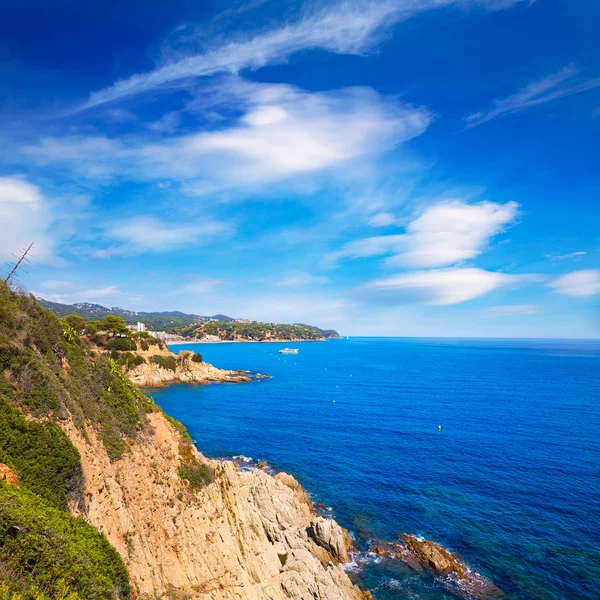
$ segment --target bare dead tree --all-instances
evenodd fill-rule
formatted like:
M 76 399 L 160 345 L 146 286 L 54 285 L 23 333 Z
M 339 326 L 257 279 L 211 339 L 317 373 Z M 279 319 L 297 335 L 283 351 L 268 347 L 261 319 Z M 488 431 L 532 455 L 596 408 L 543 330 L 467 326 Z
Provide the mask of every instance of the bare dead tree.
M 7 284 L 9 284 L 11 280 L 15 275 L 20 267 L 22 269 L 22 263 L 30 263 L 29 257 L 34 244 L 32 241 L 27 247 L 22 249 L 20 255 L 13 254 L 16 260 L 15 264 L 7 263 L 10 270 L 4 281 Z

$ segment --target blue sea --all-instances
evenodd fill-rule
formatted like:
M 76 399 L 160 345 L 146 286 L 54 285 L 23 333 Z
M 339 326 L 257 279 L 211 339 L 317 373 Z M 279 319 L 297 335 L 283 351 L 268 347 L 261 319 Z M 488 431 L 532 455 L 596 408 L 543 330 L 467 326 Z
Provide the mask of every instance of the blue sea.
M 210 457 L 244 455 L 269 462 L 274 468 L 294 474 L 315 500 L 333 508 L 334 517 L 354 534 L 357 546 L 365 551 L 371 540 L 393 540 L 404 532 L 429 538 L 461 556 L 471 568 L 493 581 L 512 600 L 600 599 L 600 342 L 588 341 L 353 338 L 317 343 L 296 343 L 299 355 L 279 355 L 282 344 L 241 343 L 173 346 L 174 351 L 191 348 L 217 367 L 263 372 L 274 377 L 246 384 L 176 385 L 151 392 L 158 404 L 185 424 L 200 450 Z M 459 597 L 440 580 L 416 573 L 398 561 L 370 561 L 352 575 L 381 600 L 405 598 L 426 600 Z

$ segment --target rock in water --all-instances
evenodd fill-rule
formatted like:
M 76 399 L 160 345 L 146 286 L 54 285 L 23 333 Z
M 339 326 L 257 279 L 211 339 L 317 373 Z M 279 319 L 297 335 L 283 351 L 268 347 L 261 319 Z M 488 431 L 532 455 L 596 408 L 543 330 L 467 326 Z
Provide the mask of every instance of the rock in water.
M 344 563 L 349 562 L 348 552 L 352 547 L 352 540 L 349 533 L 333 520 L 319 516 L 312 521 L 307 529 L 308 536 L 318 545 L 326 549 L 332 557 L 336 563 Z
M 20 488 L 20 483 L 18 478 L 14 471 L 5 464 L 0 463 L 0 481 L 5 481 L 9 484 Z
M 409 549 L 421 563 L 428 570 L 443 574 L 456 574 L 462 578 L 465 576 L 465 568 L 456 560 L 452 554 L 442 547 L 429 540 L 420 540 L 416 537 L 404 534 L 403 539 Z

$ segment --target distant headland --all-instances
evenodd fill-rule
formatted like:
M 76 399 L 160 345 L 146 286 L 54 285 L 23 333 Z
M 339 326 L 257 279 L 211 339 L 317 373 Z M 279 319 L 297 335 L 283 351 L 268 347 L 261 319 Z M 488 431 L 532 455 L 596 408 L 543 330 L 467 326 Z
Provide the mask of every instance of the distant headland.
M 130 329 L 137 332 L 147 332 L 155 337 L 168 343 L 237 341 L 274 342 L 318 341 L 340 337 L 337 331 L 299 323 L 293 324 L 285 324 L 258 322 L 243 318 L 233 318 L 223 314 L 204 316 L 177 311 L 155 312 L 138 312 L 117 307 L 108 308 L 102 305 L 86 302 L 69 305 L 38 299 L 41 305 L 49 310 L 58 317 L 63 318 L 71 314 L 77 315 L 89 322 L 98 321 L 109 315 L 120 316 Z

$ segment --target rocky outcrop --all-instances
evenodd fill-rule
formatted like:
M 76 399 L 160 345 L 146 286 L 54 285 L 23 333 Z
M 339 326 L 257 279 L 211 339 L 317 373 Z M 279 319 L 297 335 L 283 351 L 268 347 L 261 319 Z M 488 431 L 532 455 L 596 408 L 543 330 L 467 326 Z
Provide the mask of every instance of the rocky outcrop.
M 456 559 L 453 555 L 444 548 L 429 540 L 421 540 L 411 535 L 405 534 L 403 539 L 409 549 L 422 565 L 425 569 L 441 574 L 446 574 L 453 573 L 464 578 L 465 568 Z
M 9 484 L 20 488 L 20 483 L 18 478 L 15 472 L 10 468 L 6 465 L 0 462 L 0 481 L 4 481 Z
M 83 495 L 71 508 L 104 533 L 125 560 L 139 598 L 154 598 L 168 593 L 177 598 L 216 600 L 357 600 L 370 597 L 353 585 L 339 563 L 347 557 L 347 535 L 335 522 L 315 517 L 310 500 L 294 477 L 281 473 L 274 477 L 260 469 L 246 471 L 227 461 L 208 461 L 192 447 L 194 460 L 211 465 L 215 473 L 215 481 L 194 493 L 179 476 L 182 447 L 182 436 L 159 411 L 148 415 L 149 422 L 130 449 L 120 460 L 111 462 L 93 430 L 89 429 L 85 438 L 72 424 L 64 425 L 66 433 L 80 452 L 84 478 Z
M 349 562 L 349 557 L 348 552 L 352 547 L 352 540 L 348 532 L 342 528 L 332 519 L 317 516 L 310 524 L 307 529 L 308 536 L 319 546 L 325 549 L 337 563 L 345 563 Z
M 420 539 L 412 535 L 404 534 L 401 541 L 393 542 L 381 542 L 371 547 L 369 551 L 382 558 L 400 560 L 417 572 L 427 571 L 432 575 L 439 578 L 440 583 L 455 596 L 471 600 L 493 600 L 503 596 L 503 592 L 489 580 L 473 570 L 468 568 L 461 560 L 446 549 L 430 540 Z
M 164 351 L 159 354 L 164 357 L 171 357 L 175 359 L 175 370 L 163 367 L 151 361 L 151 356 L 145 357 L 147 361 L 128 372 L 127 377 L 134 383 L 143 387 L 160 387 L 174 382 L 203 384 L 213 382 L 250 382 L 251 378 L 242 371 L 234 371 L 219 369 L 205 362 L 196 362 L 192 361 L 193 351 L 184 351 L 177 355 Z

